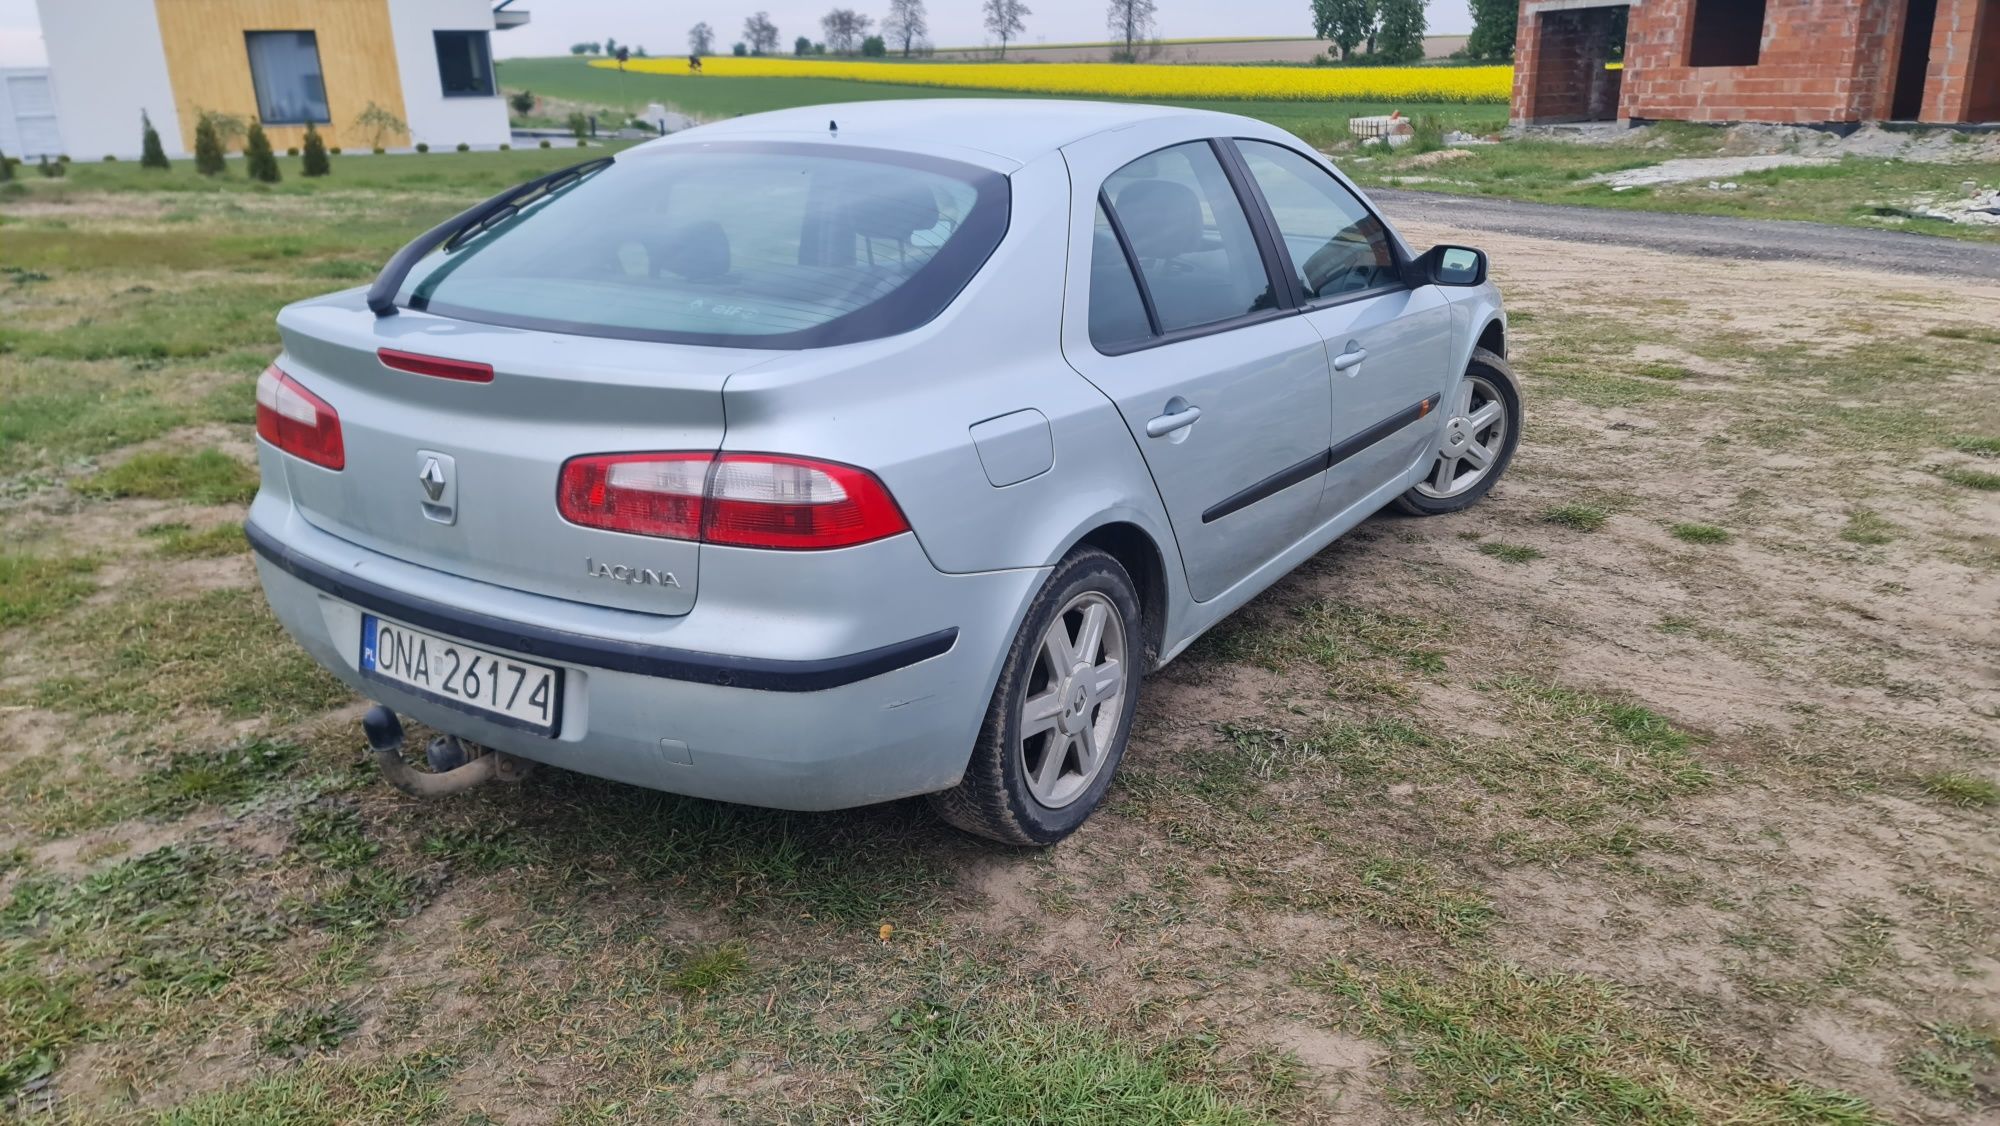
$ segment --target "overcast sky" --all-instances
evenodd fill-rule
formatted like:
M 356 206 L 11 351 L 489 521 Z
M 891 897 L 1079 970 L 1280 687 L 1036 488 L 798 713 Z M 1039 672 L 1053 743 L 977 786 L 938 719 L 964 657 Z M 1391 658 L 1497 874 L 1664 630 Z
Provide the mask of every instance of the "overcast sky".
M 661 54 L 685 52 L 686 30 L 699 20 L 710 23 L 723 47 L 739 38 L 744 17 L 759 9 L 767 10 L 786 44 L 800 33 L 819 37 L 818 18 L 833 6 L 850 6 L 878 20 L 888 5 L 882 0 L 518 0 L 514 6 L 532 13 L 530 25 L 494 36 L 495 54 L 502 57 L 565 53 L 572 42 L 611 38 Z M 1157 0 L 1159 34 L 1166 38 L 1311 35 L 1310 0 Z M 1026 43 L 1101 40 L 1105 35 L 1104 4 L 1094 0 L 1028 0 L 1033 13 L 1026 21 Z M 45 61 L 34 0 L 0 0 L 0 66 L 40 65 Z M 987 40 L 979 19 L 980 0 L 927 0 L 932 39 L 939 46 L 972 46 Z M 1437 34 L 1461 34 L 1470 28 L 1466 0 L 1430 0 L 1430 27 Z M 87 4 L 91 0 L 46 0 L 50 2 Z

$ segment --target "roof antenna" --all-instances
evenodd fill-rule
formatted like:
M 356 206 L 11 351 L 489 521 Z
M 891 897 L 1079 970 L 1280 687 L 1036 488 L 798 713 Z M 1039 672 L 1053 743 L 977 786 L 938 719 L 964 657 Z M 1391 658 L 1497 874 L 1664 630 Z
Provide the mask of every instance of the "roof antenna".
M 829 134 L 837 137 L 838 129 L 837 121 L 829 120 Z

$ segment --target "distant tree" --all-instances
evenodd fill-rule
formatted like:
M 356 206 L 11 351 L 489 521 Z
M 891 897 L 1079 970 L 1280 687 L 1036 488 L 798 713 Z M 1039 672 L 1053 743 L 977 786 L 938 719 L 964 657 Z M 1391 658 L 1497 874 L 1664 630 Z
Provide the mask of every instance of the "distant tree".
M 370 100 L 355 120 L 356 126 L 369 134 L 372 149 L 381 150 L 389 139 L 407 133 L 407 124 L 399 117 Z
M 1001 47 L 1000 54 L 1004 57 L 1008 42 L 1022 34 L 1025 30 L 1024 19 L 1033 13 L 1022 0 L 984 0 L 982 8 L 984 26 L 989 33 L 999 39 Z
M 1110 0 L 1107 10 L 1107 27 L 1113 39 L 1123 43 L 1123 61 L 1137 61 L 1136 45 L 1153 37 L 1155 30 L 1156 0 Z
M 571 54 L 580 56 L 591 52 L 592 44 L 584 43 L 573 43 L 569 49 Z
M 868 32 L 873 22 L 871 18 L 847 8 L 834 8 L 820 20 L 829 51 L 838 54 L 853 54 L 858 48 L 862 39 Z
M 775 53 L 779 40 L 779 33 L 777 27 L 770 19 L 767 11 L 760 11 L 745 19 L 743 35 L 749 47 L 750 54 L 760 56 Z
M 864 57 L 879 58 L 886 56 L 887 52 L 886 42 L 881 35 L 872 35 L 863 39 L 860 48 L 860 52 Z
M 511 94 L 508 101 L 516 116 L 525 117 L 532 113 L 535 107 L 535 97 L 530 90 L 522 89 Z
M 732 55 L 740 57 L 748 56 L 749 52 L 747 45 L 743 42 L 739 40 L 732 45 Z
M 607 56 L 616 54 L 617 46 L 615 39 L 607 36 L 603 43 L 603 51 Z
M 207 114 L 198 115 L 195 131 L 195 162 L 197 171 L 204 176 L 220 175 L 226 171 L 226 163 L 220 137 L 213 119 Z
M 688 32 L 688 41 L 690 54 L 699 57 L 713 54 L 714 36 L 713 30 L 706 21 L 696 23 Z
M 924 0 L 891 0 L 889 13 L 882 21 L 882 33 L 888 43 L 896 46 L 907 59 L 912 53 L 914 48 L 925 41 L 928 35 L 927 14 Z
M 1342 61 L 1350 60 L 1355 49 L 1374 37 L 1380 0 L 1312 0 L 1314 29 L 1317 37 L 1331 41 L 1338 50 Z
M 1375 43 L 1371 47 L 1371 54 L 1383 62 L 1401 64 L 1421 62 L 1425 56 L 1425 34 L 1427 30 L 1426 0 L 1379 0 L 1380 19 Z
M 647 53 L 642 44 L 633 48 L 631 54 L 632 57 L 643 58 L 647 57 Z
M 1473 25 L 1465 50 L 1468 57 L 1479 60 L 1505 61 L 1513 59 L 1519 18 L 1519 0 L 1470 0 Z
M 616 51 L 614 56 L 620 71 L 624 71 L 625 65 L 631 56 L 629 48 L 621 45 Z
M 244 152 L 247 174 L 251 179 L 267 183 L 277 183 L 282 177 L 271 145 L 260 123 L 253 123 L 248 128 Z
M 595 42 L 585 44 L 586 53 L 594 56 L 600 54 L 602 50 L 602 44 Z
M 308 123 L 303 145 L 302 162 L 302 175 L 309 178 L 325 176 L 330 173 L 330 162 L 324 140 L 312 124 Z
M 800 57 L 809 56 L 812 52 L 813 44 L 810 38 L 805 36 L 800 36 L 795 39 L 793 47 L 794 55 Z
M 159 134 L 151 122 L 148 114 L 142 109 L 142 151 L 141 166 L 146 168 L 166 170 L 172 166 L 165 154 Z

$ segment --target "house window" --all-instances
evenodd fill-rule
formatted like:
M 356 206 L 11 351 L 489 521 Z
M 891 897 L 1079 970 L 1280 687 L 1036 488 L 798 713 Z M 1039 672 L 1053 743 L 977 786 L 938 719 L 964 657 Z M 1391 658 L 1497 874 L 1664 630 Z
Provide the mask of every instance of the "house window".
M 1753 66 L 1759 63 L 1767 0 L 1696 0 L 1690 42 L 1689 65 L 1695 67 Z
M 244 33 L 259 117 L 264 124 L 330 123 L 330 119 L 315 33 L 311 31 L 264 31 Z
M 495 87 L 490 54 L 489 33 L 485 31 L 435 31 L 434 36 L 443 94 L 447 97 L 485 97 L 494 95 Z

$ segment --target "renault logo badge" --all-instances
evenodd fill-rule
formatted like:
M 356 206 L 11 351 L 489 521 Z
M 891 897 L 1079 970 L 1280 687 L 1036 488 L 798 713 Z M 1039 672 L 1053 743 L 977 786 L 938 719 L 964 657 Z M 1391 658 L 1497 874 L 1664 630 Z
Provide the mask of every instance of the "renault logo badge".
M 454 458 L 449 454 L 427 450 L 417 450 L 418 467 L 417 478 L 423 492 L 419 499 L 423 515 L 432 522 L 449 525 L 456 522 L 457 486 Z
M 436 457 L 430 457 L 425 462 L 419 478 L 424 490 L 431 502 L 435 504 L 442 499 L 447 485 L 447 480 L 441 464 Z

